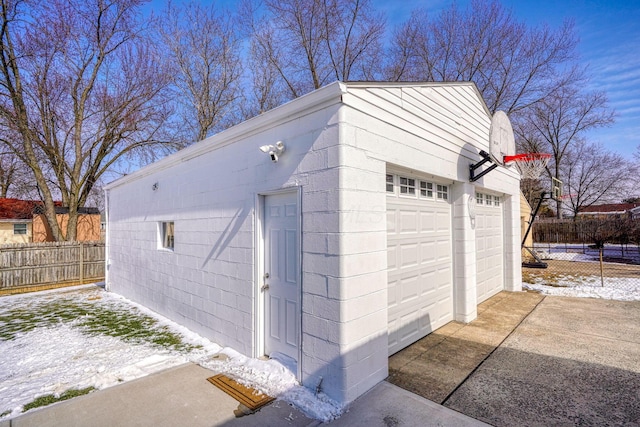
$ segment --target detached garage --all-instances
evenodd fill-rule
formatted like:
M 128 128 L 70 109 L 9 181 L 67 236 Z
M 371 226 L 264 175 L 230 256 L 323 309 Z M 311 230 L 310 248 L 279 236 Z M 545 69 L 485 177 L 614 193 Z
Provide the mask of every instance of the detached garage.
M 452 320 L 467 322 L 476 318 L 478 303 L 501 290 L 521 290 L 519 172 L 500 166 L 478 179 L 470 180 L 470 165 L 477 164 L 488 151 L 492 118 L 473 83 L 348 83 L 336 82 L 209 138 L 107 185 L 107 289 L 128 297 L 214 341 L 254 357 L 267 356 L 284 360 L 305 386 L 321 389 L 335 400 L 348 404 L 387 376 L 388 356 Z

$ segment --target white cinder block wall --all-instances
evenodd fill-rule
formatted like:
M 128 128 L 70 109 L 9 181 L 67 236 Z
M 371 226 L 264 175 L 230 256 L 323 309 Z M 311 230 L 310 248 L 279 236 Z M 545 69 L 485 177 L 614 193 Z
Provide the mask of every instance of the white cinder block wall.
M 342 97 L 346 107 L 340 116 L 341 129 L 340 208 L 343 265 L 340 283 L 342 308 L 343 360 L 343 368 L 348 371 L 344 400 L 350 401 L 387 376 L 387 244 L 385 176 L 388 166 L 430 176 L 450 184 L 453 208 L 454 294 L 454 313 L 456 320 L 468 322 L 477 317 L 475 230 L 468 209 L 469 200 L 480 187 L 505 196 L 505 249 L 509 255 L 506 261 L 505 290 L 520 290 L 519 231 L 514 228 L 519 222 L 519 211 L 514 211 L 513 200 L 519 200 L 519 179 L 517 173 L 499 167 L 475 183 L 469 183 L 469 165 L 480 161 L 479 150 L 489 151 L 489 136 L 490 118 L 474 86 L 470 84 L 433 85 L 378 85 L 348 83 L 348 93 Z
M 317 243 L 338 231 L 337 208 L 337 154 L 338 138 L 337 116 L 339 97 L 333 87 L 324 103 L 317 93 L 311 110 L 288 105 L 266 117 L 259 117 L 179 152 L 109 185 L 106 192 L 108 202 L 108 289 L 136 301 L 224 346 L 230 346 L 245 354 L 257 356 L 255 346 L 255 259 L 254 234 L 256 195 L 286 188 L 302 188 L 303 230 L 303 258 L 302 273 L 304 284 L 312 290 L 318 286 L 318 278 L 337 277 L 337 254 L 327 254 Z M 175 221 L 175 251 L 158 250 L 158 225 L 160 221 Z M 281 140 L 286 143 L 286 152 L 276 165 L 257 148 Z M 319 356 L 313 351 L 309 351 L 303 366 Z M 312 328 L 308 337 L 302 340 L 312 342 L 314 332 Z M 156 182 L 158 190 L 151 189 Z
M 476 317 L 475 261 L 475 233 L 466 205 L 479 187 L 505 195 L 506 290 L 520 290 L 518 174 L 500 167 L 472 185 L 469 181 L 469 164 L 479 161 L 478 150 L 488 151 L 489 118 L 472 84 L 414 86 L 377 84 L 335 83 L 190 147 L 107 186 L 108 224 L 107 238 L 108 288 L 148 307 L 224 346 L 230 346 L 247 355 L 261 356 L 257 347 L 256 290 L 256 196 L 287 188 L 300 189 L 302 216 L 302 286 L 301 381 L 312 389 L 322 380 L 322 390 L 340 402 L 352 401 L 387 376 L 387 239 L 385 174 L 389 165 L 429 175 L 449 184 L 453 201 L 454 307 L 456 320 L 469 321 Z M 158 222 L 175 221 L 175 251 L 158 250 Z M 257 147 L 281 140 L 286 144 L 286 152 L 275 165 Z

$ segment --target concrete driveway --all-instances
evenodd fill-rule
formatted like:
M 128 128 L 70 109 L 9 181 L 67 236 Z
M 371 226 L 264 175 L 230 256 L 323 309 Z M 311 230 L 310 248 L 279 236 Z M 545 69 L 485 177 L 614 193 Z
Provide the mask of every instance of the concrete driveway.
M 466 325 L 452 323 L 439 337 L 439 342 L 425 347 L 420 351 L 406 349 L 406 355 L 395 354 L 390 361 L 390 381 L 398 385 L 414 380 L 408 387 L 415 393 L 422 394 L 419 387 L 423 386 L 436 402 L 474 418 L 496 426 L 557 425 L 640 425 L 640 302 L 626 302 L 583 298 L 545 297 L 529 293 L 501 293 L 481 306 L 478 320 Z M 447 384 L 431 379 L 434 384 L 419 384 L 414 378 L 429 369 L 444 369 L 440 366 L 420 365 L 421 359 L 451 359 L 456 366 L 448 367 Z M 509 323 L 514 327 L 504 335 Z M 493 330 L 492 341 L 485 339 Z M 519 320 L 513 315 L 517 312 L 522 316 Z M 496 344 L 500 334 L 504 337 Z M 455 362 L 456 358 L 467 362 Z

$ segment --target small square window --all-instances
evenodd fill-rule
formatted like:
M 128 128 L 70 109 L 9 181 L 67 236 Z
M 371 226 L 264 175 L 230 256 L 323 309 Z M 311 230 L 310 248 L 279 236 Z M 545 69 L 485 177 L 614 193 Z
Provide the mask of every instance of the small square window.
M 441 200 L 448 200 L 448 187 L 444 185 L 437 185 L 437 198 Z
M 27 233 L 27 224 L 25 223 L 18 223 L 13 225 L 13 231 L 14 235 L 26 235 Z
M 497 196 L 494 196 L 494 205 L 496 206 L 500 206 L 501 202 L 501 198 Z
M 392 193 L 394 193 L 394 176 L 391 174 L 387 174 L 386 177 L 386 191 Z
M 165 249 L 174 250 L 174 222 L 160 222 L 160 228 L 161 248 Z
M 433 183 L 422 181 L 420 181 L 420 196 L 423 197 L 432 198 L 433 196 Z
M 483 205 L 484 201 L 484 197 L 482 193 L 478 193 L 477 191 L 476 196 L 476 204 L 479 205 Z
M 415 179 L 408 178 L 404 177 L 400 177 L 400 194 L 406 194 L 415 195 L 416 193 L 416 188 Z
M 490 195 L 485 195 L 485 203 L 487 206 L 491 206 L 493 203 L 493 197 Z

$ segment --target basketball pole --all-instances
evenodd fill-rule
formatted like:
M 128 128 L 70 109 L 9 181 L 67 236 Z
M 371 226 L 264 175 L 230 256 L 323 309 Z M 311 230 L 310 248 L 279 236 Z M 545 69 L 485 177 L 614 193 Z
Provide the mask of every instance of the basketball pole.
M 531 214 L 529 223 L 521 244 L 521 247 L 525 249 L 536 259 L 537 263 L 523 263 L 523 266 L 527 267 L 538 268 L 546 268 L 549 266 L 545 263 L 531 250 L 525 246 L 526 240 L 532 228 L 533 223 L 535 220 L 544 200 L 546 200 L 547 192 L 542 192 L 538 200 L 538 202 L 534 210 Z

